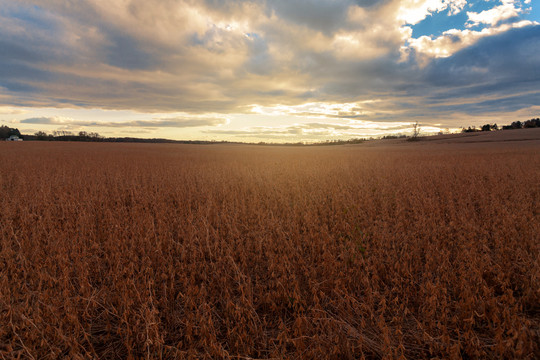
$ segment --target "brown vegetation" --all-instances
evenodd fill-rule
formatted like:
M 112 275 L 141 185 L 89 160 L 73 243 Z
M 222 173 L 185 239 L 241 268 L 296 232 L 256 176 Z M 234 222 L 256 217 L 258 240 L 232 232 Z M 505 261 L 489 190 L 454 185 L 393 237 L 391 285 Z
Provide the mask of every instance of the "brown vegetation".
M 539 235 L 540 149 L 537 142 L 462 144 L 402 143 L 388 146 L 280 147 L 27 142 L 15 144 L 0 143 L 0 357 L 44 359 L 69 358 L 235 358 L 445 358 L 532 358 L 539 355 L 540 253 Z

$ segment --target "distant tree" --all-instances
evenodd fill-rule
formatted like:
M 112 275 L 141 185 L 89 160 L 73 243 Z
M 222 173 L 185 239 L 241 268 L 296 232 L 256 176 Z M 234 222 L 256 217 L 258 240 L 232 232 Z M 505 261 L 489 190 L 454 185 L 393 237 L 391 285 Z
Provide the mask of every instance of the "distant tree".
M 17 128 L 11 128 L 7 126 L 3 125 L 1 126 L 0 127 L 0 139 L 4 139 L 8 138 L 13 135 L 15 135 L 19 137 L 23 137 L 22 136 L 20 132 Z
M 9 137 L 10 128 L 6 126 L 2 125 L 1 127 L 0 125 L 0 137 L 1 139 L 5 139 Z
M 412 137 L 415 138 L 419 136 L 420 132 L 420 126 L 417 120 L 413 125 L 413 132 Z
M 55 137 L 59 137 L 72 136 L 74 135 L 73 132 L 64 130 L 56 130 L 52 132 Z
M 540 118 L 535 118 L 537 119 L 531 119 L 524 122 L 523 125 L 524 128 L 533 128 L 540 127 Z
M 481 127 L 481 131 L 489 131 L 498 130 L 498 125 L 496 124 L 486 124 Z
M 520 121 L 514 121 L 516 122 L 512 122 L 511 127 L 513 129 L 519 129 L 523 128 L 523 123 Z
M 42 131 L 39 131 L 34 134 L 35 135 L 37 140 L 47 140 L 47 135 L 46 133 Z
M 407 140 L 411 141 L 415 141 L 419 139 L 418 138 L 420 133 L 420 125 L 417 120 L 416 122 L 412 124 L 413 131 L 411 137 Z
M 23 137 L 22 136 L 20 132 L 17 128 L 11 128 L 9 134 L 10 136 L 14 135 L 19 137 Z
M 386 135 L 381 138 L 382 139 L 398 139 L 408 137 L 405 135 L 401 134 L 398 134 L 394 135 Z
M 97 141 L 102 140 L 102 136 L 99 133 L 95 132 L 91 132 L 89 133 L 88 134 L 88 138 L 92 141 Z
M 467 128 L 462 128 L 462 132 L 465 133 L 476 132 L 481 131 L 474 126 L 470 127 L 470 126 Z

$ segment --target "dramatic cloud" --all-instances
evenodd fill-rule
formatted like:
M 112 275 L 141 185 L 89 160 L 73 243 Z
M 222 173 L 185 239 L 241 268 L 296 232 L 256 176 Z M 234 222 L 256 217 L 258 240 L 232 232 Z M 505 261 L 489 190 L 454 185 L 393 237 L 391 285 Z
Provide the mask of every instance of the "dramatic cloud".
M 538 51 L 539 24 L 530 11 L 534 5 L 527 0 L 477 1 L 453 0 L 319 0 L 286 1 L 244 0 L 166 0 L 155 2 L 140 0 L 86 0 L 76 1 L 0 0 L 0 104 L 0 115 L 16 116 L 18 111 L 37 111 L 19 119 L 21 124 L 121 128 L 189 128 L 224 125 L 219 131 L 274 128 L 272 122 L 291 121 L 301 123 L 360 120 L 377 122 L 383 130 L 385 123 L 417 121 L 459 126 L 465 117 L 491 113 L 496 107 L 501 117 L 517 111 L 535 116 L 531 104 L 538 99 L 540 58 Z M 66 109 L 130 110 L 136 114 L 152 114 L 133 119 L 82 119 L 76 114 L 65 115 Z M 418 31 L 430 23 L 435 29 Z M 59 109 L 51 116 L 50 109 Z
M 20 123 L 27 124 L 58 125 L 66 126 L 91 127 L 117 127 L 121 128 L 128 127 L 158 128 L 162 127 L 177 128 L 213 126 L 219 126 L 227 123 L 227 119 L 221 118 L 166 118 L 150 120 L 122 121 L 118 122 L 88 121 L 82 121 L 69 118 L 55 117 L 38 117 L 36 118 L 29 118 L 21 120 Z

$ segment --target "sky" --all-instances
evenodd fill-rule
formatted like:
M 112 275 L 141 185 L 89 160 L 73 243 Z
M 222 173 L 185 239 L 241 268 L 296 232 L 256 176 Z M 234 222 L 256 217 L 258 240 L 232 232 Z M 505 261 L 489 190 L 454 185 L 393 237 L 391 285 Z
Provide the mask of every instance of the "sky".
M 540 0 L 534 0 L 203 0 L 0 0 L 0 124 L 17 128 L 24 134 L 46 131 L 96 132 L 107 137 L 122 136 L 184 140 L 216 140 L 255 142 L 308 142 L 410 133 L 414 122 L 420 123 L 421 132 L 456 131 L 461 127 L 489 123 L 505 124 L 540 116 Z

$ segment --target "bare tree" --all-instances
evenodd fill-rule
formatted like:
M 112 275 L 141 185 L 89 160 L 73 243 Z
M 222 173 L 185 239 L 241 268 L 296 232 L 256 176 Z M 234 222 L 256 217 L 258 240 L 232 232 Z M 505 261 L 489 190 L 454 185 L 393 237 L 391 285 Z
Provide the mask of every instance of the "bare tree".
M 420 133 L 420 125 L 417 120 L 416 122 L 412 124 L 413 130 L 413 132 L 409 140 L 413 141 L 418 140 L 418 137 Z

